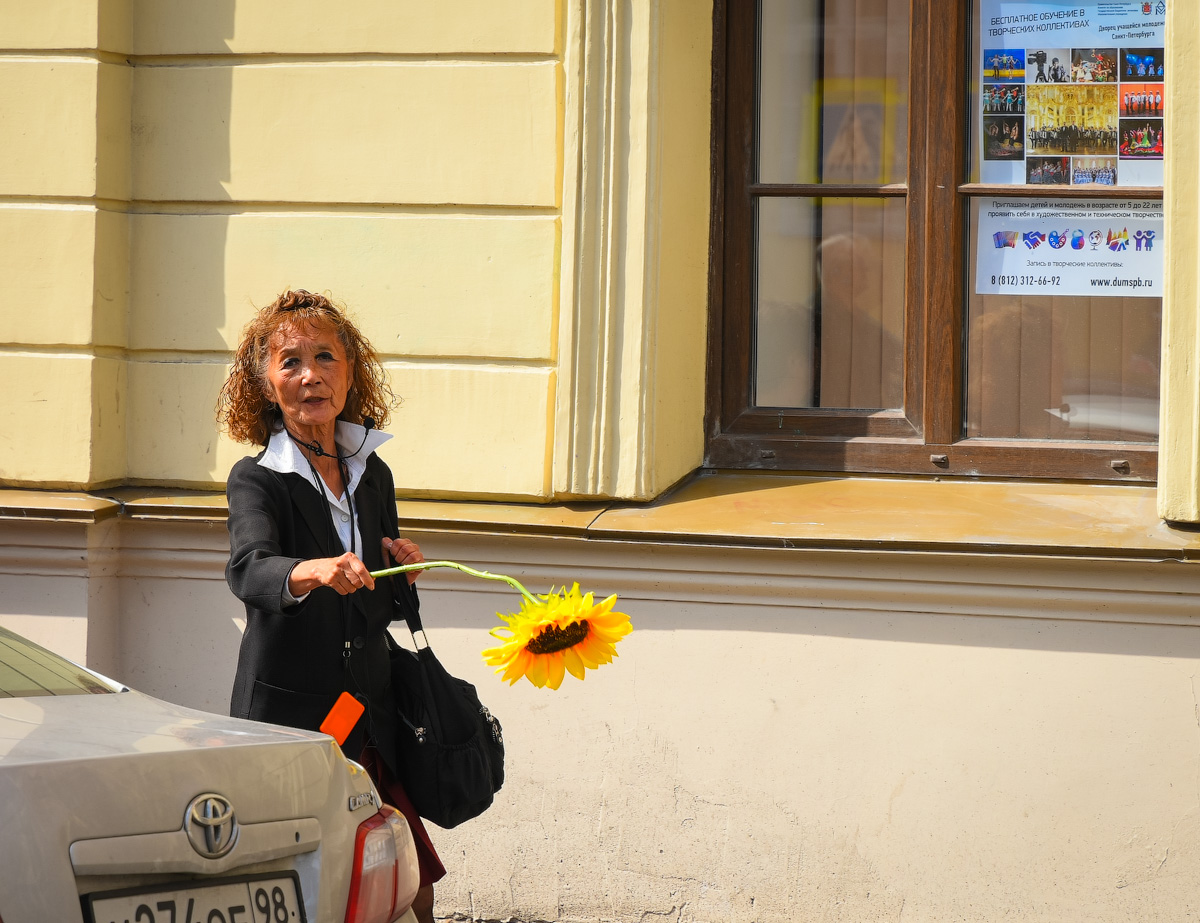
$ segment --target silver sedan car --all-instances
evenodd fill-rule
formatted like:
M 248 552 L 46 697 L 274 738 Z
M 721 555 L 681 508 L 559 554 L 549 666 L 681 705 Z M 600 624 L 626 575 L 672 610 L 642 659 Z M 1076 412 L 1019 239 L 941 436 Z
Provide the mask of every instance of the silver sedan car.
M 0 923 L 389 923 L 408 911 L 419 882 L 412 835 L 403 816 L 381 802 L 365 770 L 345 758 L 329 736 L 220 716 L 174 705 L 127 689 L 0 627 Z

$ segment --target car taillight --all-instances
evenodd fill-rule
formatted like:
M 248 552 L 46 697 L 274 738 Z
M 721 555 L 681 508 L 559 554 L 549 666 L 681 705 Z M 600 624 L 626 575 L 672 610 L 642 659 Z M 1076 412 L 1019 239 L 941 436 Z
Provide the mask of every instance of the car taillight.
M 415 854 L 411 847 L 411 833 L 403 816 L 391 806 L 383 805 L 378 813 L 359 825 L 356 835 L 352 874 L 345 923 L 389 923 L 408 909 L 415 894 L 416 877 Z

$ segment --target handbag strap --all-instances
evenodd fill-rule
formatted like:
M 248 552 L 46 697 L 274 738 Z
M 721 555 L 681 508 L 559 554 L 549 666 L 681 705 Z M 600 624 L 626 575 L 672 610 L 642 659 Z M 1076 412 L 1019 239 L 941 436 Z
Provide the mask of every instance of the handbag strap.
M 387 578 L 392 581 L 393 597 L 396 609 L 408 628 L 418 650 L 427 649 L 429 645 L 423 629 L 415 587 L 408 582 L 406 575 L 400 574 Z M 396 541 L 398 534 L 394 524 L 389 522 L 386 513 L 382 513 L 381 533 Z M 381 511 L 385 508 L 381 506 Z
M 415 599 L 415 591 L 404 574 L 392 576 L 393 583 L 393 597 L 401 617 L 413 638 L 414 644 L 419 651 L 430 647 L 424 631 L 418 606 Z

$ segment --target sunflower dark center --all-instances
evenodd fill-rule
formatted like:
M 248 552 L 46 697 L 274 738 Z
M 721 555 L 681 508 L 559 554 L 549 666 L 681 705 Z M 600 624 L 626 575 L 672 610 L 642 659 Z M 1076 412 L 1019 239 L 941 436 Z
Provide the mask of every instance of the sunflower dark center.
M 548 654 L 560 651 L 573 646 L 586 638 L 589 630 L 588 620 L 581 620 L 570 624 L 564 628 L 549 626 L 538 635 L 527 643 L 526 650 L 534 654 Z

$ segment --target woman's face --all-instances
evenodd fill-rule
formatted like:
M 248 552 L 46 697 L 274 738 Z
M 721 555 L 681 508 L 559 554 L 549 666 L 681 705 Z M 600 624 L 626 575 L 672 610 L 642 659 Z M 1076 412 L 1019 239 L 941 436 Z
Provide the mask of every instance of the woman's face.
M 282 328 L 271 340 L 267 368 L 268 396 L 278 404 L 287 424 L 294 432 L 306 430 L 332 430 L 338 415 L 344 408 L 348 392 L 352 384 L 352 371 L 343 348 L 332 326 Z

